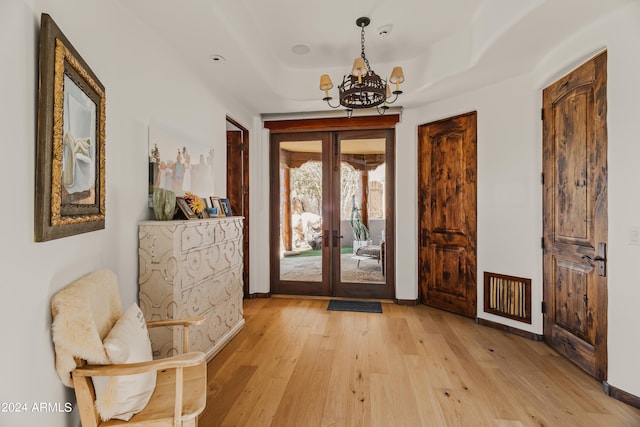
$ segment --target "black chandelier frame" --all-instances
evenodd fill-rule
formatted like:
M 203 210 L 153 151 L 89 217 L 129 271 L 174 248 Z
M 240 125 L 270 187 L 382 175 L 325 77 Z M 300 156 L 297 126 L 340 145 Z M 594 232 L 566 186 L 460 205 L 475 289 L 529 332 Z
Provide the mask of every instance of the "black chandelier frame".
M 361 56 L 365 63 L 367 68 L 367 72 L 359 78 L 350 73 L 344 75 L 342 83 L 338 85 L 339 95 L 339 104 L 334 106 L 330 102 L 333 98 L 329 96 L 323 98 L 331 108 L 338 108 L 341 106 L 347 108 L 347 112 L 350 117 L 354 109 L 366 109 L 376 107 L 379 114 L 384 114 L 385 111 L 390 108 L 387 104 L 393 104 L 398 98 L 402 91 L 398 89 L 390 92 L 395 96 L 387 98 L 387 86 L 388 82 L 373 71 L 365 54 L 365 29 L 370 23 L 369 17 L 361 17 L 356 20 L 356 25 L 361 28 Z

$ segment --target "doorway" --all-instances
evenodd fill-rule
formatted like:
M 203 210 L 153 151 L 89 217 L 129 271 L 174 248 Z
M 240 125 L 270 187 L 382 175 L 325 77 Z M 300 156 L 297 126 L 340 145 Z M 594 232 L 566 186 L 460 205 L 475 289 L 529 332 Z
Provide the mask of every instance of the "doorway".
M 607 102 L 606 98 L 607 76 L 606 71 L 607 53 L 603 52 L 543 90 L 543 292 L 544 339 L 549 345 L 597 379 L 607 380 L 607 288 L 606 253 L 608 230 L 607 199 Z
M 395 294 L 394 277 L 394 157 L 394 129 L 373 129 L 369 130 L 275 133 L 271 137 L 271 218 L 272 230 L 279 230 L 271 236 L 271 289 L 273 293 L 366 298 L 393 298 Z
M 226 120 L 227 178 L 226 192 L 233 215 L 244 217 L 243 226 L 243 285 L 244 297 L 247 298 L 249 294 L 249 248 L 250 226 L 249 203 L 249 133 L 247 129 L 231 118 L 227 116 Z
M 418 181 L 419 240 L 418 264 L 421 301 L 425 304 L 469 317 L 475 318 L 477 309 L 476 247 L 477 223 L 477 154 L 476 134 L 477 112 L 466 114 L 422 125 L 418 129 Z

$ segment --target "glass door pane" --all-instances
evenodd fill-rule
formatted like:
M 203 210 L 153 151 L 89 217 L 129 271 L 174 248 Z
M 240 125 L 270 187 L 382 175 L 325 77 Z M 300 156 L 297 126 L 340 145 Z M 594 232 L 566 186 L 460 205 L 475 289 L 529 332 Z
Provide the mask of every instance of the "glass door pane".
M 303 294 L 319 294 L 323 285 L 325 268 L 328 264 L 325 253 L 329 248 L 323 248 L 323 192 L 325 175 L 323 171 L 323 148 L 325 144 L 322 139 L 312 139 L 310 140 L 287 140 L 279 142 L 279 224 L 279 282 L 285 284 L 288 289 Z
M 342 238 L 340 253 L 340 282 L 366 284 L 385 284 L 385 261 L 384 257 L 385 235 L 385 192 L 386 142 L 385 138 L 365 138 L 361 139 L 340 139 L 340 195 L 340 226 Z

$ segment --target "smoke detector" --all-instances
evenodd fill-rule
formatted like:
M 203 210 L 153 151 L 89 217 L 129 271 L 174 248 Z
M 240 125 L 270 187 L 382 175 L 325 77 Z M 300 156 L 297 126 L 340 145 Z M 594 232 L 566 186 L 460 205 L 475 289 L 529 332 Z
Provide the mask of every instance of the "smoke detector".
M 393 28 L 393 26 L 392 24 L 389 24 L 382 26 L 377 29 L 378 35 L 381 37 L 387 37 L 390 33 Z

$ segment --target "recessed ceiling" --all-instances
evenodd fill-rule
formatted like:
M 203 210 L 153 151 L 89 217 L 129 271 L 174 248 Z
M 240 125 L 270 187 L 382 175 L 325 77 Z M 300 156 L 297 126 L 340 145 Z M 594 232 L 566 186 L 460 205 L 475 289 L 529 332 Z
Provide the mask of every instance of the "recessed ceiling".
M 157 39 L 174 50 L 194 72 L 194 76 L 209 84 L 213 93 L 234 97 L 253 113 L 287 113 L 329 110 L 318 87 L 320 74 L 330 74 L 335 84 L 350 70 L 354 58 L 360 55 L 360 30 L 354 23 L 359 16 L 368 16 L 372 22 L 366 29 L 366 54 L 374 71 L 384 77 L 388 76 L 393 66 L 402 65 L 406 77 L 399 105 L 409 108 L 419 106 L 481 86 L 528 72 L 562 40 L 605 13 L 633 0 L 363 0 L 352 2 L 340 0 L 311 1 L 279 0 L 116 0 L 159 35 Z M 298 44 L 309 47 L 307 54 L 296 54 L 291 49 Z M 227 60 L 213 64 L 209 58 L 213 51 Z M 391 24 L 392 30 L 385 36 L 379 36 L 377 29 Z

